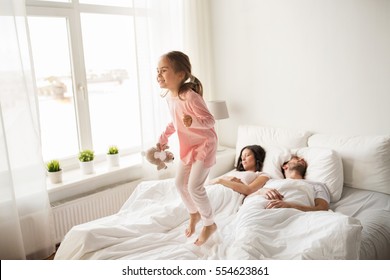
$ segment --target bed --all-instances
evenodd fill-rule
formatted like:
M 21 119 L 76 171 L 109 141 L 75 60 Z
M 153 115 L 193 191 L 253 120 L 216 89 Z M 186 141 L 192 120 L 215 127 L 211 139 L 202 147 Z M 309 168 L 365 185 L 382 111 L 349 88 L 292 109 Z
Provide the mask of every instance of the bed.
M 263 146 L 267 153 L 263 170 L 275 178 L 281 178 L 280 165 L 293 154 L 303 156 L 308 163 L 306 179 L 326 183 L 331 195 L 330 211 L 304 212 L 294 209 L 263 209 L 256 199 L 249 199 L 223 186 L 210 182 L 206 188 L 213 207 L 218 230 L 205 244 L 199 247 L 193 244 L 197 235 L 187 238 L 183 235 L 188 221 L 188 214 L 174 186 L 174 179 L 147 181 L 141 182 L 117 214 L 75 226 L 66 234 L 57 251 L 55 259 L 119 259 L 174 260 L 282 259 L 390 259 L 390 136 L 335 136 L 288 129 L 241 125 L 238 130 L 236 150 L 236 159 L 243 145 L 258 144 Z M 234 170 L 232 165 L 230 170 L 226 170 L 226 174 Z M 201 228 L 201 222 L 197 226 L 197 233 Z M 291 199 L 298 199 L 291 193 Z

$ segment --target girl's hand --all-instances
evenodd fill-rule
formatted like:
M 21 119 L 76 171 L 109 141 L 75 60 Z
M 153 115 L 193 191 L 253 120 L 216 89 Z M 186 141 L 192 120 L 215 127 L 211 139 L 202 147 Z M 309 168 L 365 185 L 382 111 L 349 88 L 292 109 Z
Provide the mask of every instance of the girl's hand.
M 167 145 L 165 144 L 161 145 L 160 143 L 157 143 L 156 146 L 159 151 L 165 151 L 163 150 L 167 149 Z
M 192 117 L 189 115 L 187 115 L 183 114 L 183 123 L 186 127 L 190 127 L 192 124 Z

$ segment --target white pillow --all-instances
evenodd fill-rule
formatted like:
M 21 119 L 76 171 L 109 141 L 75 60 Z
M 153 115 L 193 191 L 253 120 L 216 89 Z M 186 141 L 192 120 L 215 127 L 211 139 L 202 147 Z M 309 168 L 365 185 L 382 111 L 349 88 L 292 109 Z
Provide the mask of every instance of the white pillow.
M 342 159 L 344 170 L 344 185 L 355 188 L 375 191 L 390 194 L 390 135 L 382 136 L 334 136 L 322 134 L 315 134 L 309 138 L 309 147 L 325 147 L 330 148 L 338 152 Z
M 277 146 L 270 146 L 265 148 L 266 154 L 263 169 L 262 171 L 268 174 L 273 178 L 278 179 L 282 179 L 284 178 L 281 167 L 282 167 L 283 163 L 287 161 L 291 158 L 291 154 L 288 148 Z
M 304 158 L 308 165 L 305 177 L 307 180 L 325 183 L 330 193 L 330 198 L 331 202 L 335 202 L 339 200 L 341 196 L 343 187 L 343 167 L 341 158 L 337 152 L 333 150 L 325 148 L 315 147 L 304 147 L 306 148 L 301 148 L 295 151 L 295 154 L 300 157 Z
M 302 131 L 284 128 L 278 128 L 266 127 L 251 125 L 240 125 L 238 128 L 238 133 L 237 138 L 236 149 L 235 166 L 236 164 L 241 150 L 244 146 L 251 145 L 259 145 L 263 147 L 266 151 L 275 147 L 283 147 L 288 149 L 306 147 L 308 139 L 311 134 L 306 131 Z

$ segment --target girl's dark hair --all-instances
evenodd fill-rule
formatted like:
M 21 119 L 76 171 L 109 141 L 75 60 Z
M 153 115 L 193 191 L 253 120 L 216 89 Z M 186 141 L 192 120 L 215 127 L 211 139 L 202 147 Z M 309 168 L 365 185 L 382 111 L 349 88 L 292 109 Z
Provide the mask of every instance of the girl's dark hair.
M 197 93 L 201 96 L 203 96 L 203 88 L 202 84 L 198 78 L 191 74 L 191 64 L 188 56 L 180 51 L 171 51 L 164 55 L 169 61 L 173 68 L 176 73 L 183 71 L 185 76 L 179 89 L 179 98 L 181 94 L 191 89 Z
M 254 155 L 256 163 L 256 171 L 262 171 L 266 154 L 265 150 L 259 145 L 250 145 L 243 147 L 241 151 L 237 162 L 236 169 L 238 171 L 245 171 L 245 170 L 242 164 L 242 158 L 241 160 L 242 152 L 246 149 L 248 149 L 252 151 Z

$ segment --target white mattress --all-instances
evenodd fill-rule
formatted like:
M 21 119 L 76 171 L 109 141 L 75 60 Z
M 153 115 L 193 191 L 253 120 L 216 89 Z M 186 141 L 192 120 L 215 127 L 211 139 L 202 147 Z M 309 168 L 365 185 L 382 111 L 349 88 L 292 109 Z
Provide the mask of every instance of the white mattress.
M 331 203 L 330 208 L 334 211 L 359 219 L 363 227 L 361 237 L 360 259 L 390 259 L 390 195 L 382 193 L 352 188 L 348 187 L 344 187 L 341 199 L 335 203 Z

